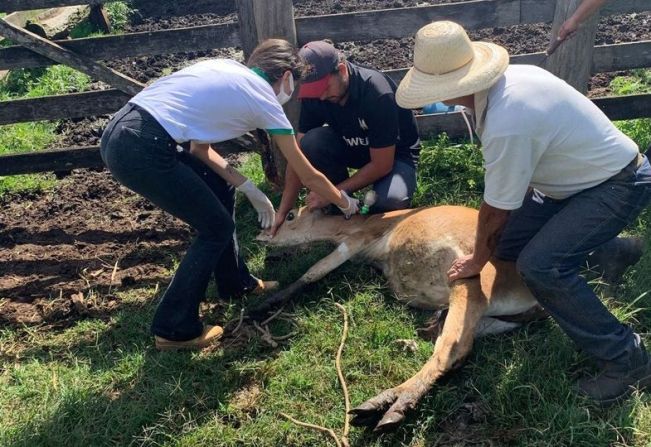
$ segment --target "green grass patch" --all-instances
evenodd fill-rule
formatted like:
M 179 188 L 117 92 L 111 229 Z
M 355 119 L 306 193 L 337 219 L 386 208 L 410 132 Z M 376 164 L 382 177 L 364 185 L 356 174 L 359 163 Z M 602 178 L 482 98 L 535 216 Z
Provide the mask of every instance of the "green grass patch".
M 90 83 L 90 77 L 66 66 L 56 65 L 50 67 L 38 69 L 23 69 L 11 71 L 8 76 L 0 81 L 0 100 L 4 101 L 69 93 L 85 90 Z M 0 155 L 37 151 L 54 144 L 57 140 L 56 131 L 58 121 L 39 121 L 0 126 Z M 30 191 L 46 189 L 54 185 L 54 177 L 50 174 L 34 174 L 28 175 L 0 177 L 0 196 L 12 191 Z
M 129 23 L 130 17 L 133 12 L 133 8 L 127 2 L 119 1 L 115 1 L 103 4 L 109 19 L 109 21 L 113 29 L 113 34 L 118 34 L 122 32 Z M 99 29 L 87 19 L 79 21 L 70 31 L 70 38 L 76 38 L 95 37 L 103 35 Z
M 448 137 L 444 134 L 435 139 L 423 142 L 417 176 L 417 187 L 413 200 L 414 206 L 453 204 L 465 203 L 471 206 L 477 207 L 481 201 L 481 196 L 483 189 L 483 164 L 481 151 L 476 145 L 465 143 L 452 144 Z
M 275 335 L 295 334 L 274 350 L 253 332 L 247 342 L 224 341 L 224 347 L 199 353 L 156 353 L 148 329 L 160 290 L 149 288 L 119 291 L 120 307 L 102 319 L 86 319 L 67 329 L 13 328 L 0 330 L 0 445 L 17 446 L 86 445 L 239 446 L 332 446 L 328 437 L 292 424 L 280 416 L 281 411 L 303 421 L 326 426 L 340 433 L 343 426 L 344 402 L 333 364 L 344 324 L 335 302 L 345 305 L 350 315 L 350 330 L 342 361 L 353 405 L 412 376 L 431 355 L 433 345 L 416 337 L 416 330 L 431 314 L 410 309 L 396 302 L 382 277 L 366 266 L 346 264 L 297 297 L 294 323 L 276 319 L 269 327 Z M 379 436 L 353 427 L 351 434 L 351 446 L 504 445 L 525 446 L 573 445 L 582 446 L 642 446 L 651 444 L 651 397 L 642 394 L 611 410 L 598 410 L 576 396 L 572 389 L 574 381 L 589 370 L 588 364 L 554 322 L 545 320 L 513 333 L 479 339 L 465 365 L 436 385 L 396 433 Z M 442 139 L 425 143 L 422 173 L 430 179 L 448 176 L 446 182 L 423 190 L 422 200 L 444 203 L 463 200 L 463 190 L 477 181 L 478 149 L 465 144 L 447 149 Z M 280 257 L 252 240 L 257 233 L 255 212 L 245 198 L 238 196 L 238 230 L 242 249 L 254 274 L 288 284 L 332 249 L 325 243 L 308 252 L 295 251 Z M 651 249 L 627 275 L 626 282 L 614 295 L 597 286 L 608 307 L 643 334 L 651 329 L 648 271 L 651 267 Z M 206 320 L 222 322 L 237 317 L 242 302 L 233 301 L 214 306 L 216 290 L 211 286 L 203 312 Z M 241 168 L 259 184 L 263 179 L 259 156 L 252 156 Z M 648 212 L 631 231 L 649 236 L 651 217 Z M 416 339 L 416 351 L 405 351 L 394 341 L 398 339 Z M 474 204 L 482 188 L 480 184 L 469 200 Z
M 651 70 L 645 69 L 633 70 L 632 76 L 624 76 L 615 78 L 611 83 L 611 88 L 616 95 L 623 95 L 651 93 Z M 634 140 L 639 146 L 642 151 L 644 151 L 651 146 L 651 117 L 631 120 L 621 121 L 616 122 L 617 127 Z

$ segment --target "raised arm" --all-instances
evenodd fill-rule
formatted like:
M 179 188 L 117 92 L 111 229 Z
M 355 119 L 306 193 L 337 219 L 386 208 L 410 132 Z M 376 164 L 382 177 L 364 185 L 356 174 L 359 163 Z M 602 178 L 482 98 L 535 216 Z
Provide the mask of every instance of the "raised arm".
M 565 21 L 560 27 L 557 38 L 560 41 L 564 40 L 572 36 L 577 30 L 580 25 L 589 17 L 593 14 L 604 4 L 606 0 L 583 0 L 572 16 Z

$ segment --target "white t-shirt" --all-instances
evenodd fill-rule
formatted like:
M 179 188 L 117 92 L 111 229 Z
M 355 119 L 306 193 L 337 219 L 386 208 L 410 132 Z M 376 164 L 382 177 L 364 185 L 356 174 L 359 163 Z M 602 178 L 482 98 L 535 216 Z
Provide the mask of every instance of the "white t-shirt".
M 497 83 L 489 89 L 485 118 L 478 128 L 486 170 L 484 200 L 488 204 L 499 209 L 510 210 L 520 208 L 529 185 L 554 199 L 562 199 L 599 184 L 616 174 L 633 160 L 639 151 L 635 143 L 615 127 L 599 108 L 583 95 L 563 81 L 542 68 L 525 65 L 511 65 Z
M 129 101 L 143 108 L 155 118 L 177 143 L 192 141 L 203 143 L 215 143 L 238 137 L 249 131 L 259 128 L 264 129 L 276 134 L 293 134 L 293 130 L 270 84 L 247 67 L 235 61 L 226 59 L 213 59 L 200 62 L 158 80 L 148 86 Z

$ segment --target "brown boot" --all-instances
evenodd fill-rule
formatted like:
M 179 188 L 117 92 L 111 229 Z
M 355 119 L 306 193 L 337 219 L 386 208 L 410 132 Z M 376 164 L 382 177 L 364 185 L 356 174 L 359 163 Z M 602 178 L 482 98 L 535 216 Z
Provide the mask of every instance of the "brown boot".
M 219 326 L 205 325 L 202 334 L 199 336 L 190 340 L 182 341 L 177 341 L 169 340 L 155 335 L 155 345 L 157 349 L 161 351 L 176 350 L 199 350 L 208 346 L 222 337 L 223 333 L 223 328 Z

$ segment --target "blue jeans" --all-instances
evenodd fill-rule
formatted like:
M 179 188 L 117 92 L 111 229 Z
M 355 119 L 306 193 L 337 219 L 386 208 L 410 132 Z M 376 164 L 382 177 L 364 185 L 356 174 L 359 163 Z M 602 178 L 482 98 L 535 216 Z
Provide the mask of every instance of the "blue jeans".
M 550 314 L 564 331 L 581 349 L 600 360 L 625 365 L 637 347 L 636 339 L 631 328 L 619 322 L 607 309 L 579 273 L 589 253 L 617 236 L 625 226 L 632 222 L 651 200 L 651 188 L 648 183 L 644 183 L 649 167 L 648 160 L 644 160 L 644 165 L 638 170 L 633 163 L 607 181 L 563 200 L 554 200 L 544 196 L 542 200 L 532 192 L 528 194 L 521 208 L 512 212 L 497 247 L 496 258 L 515 261 L 519 273 L 538 301 Z
M 301 149 L 312 165 L 321 172 L 335 185 L 349 177 L 347 167 L 359 169 L 370 161 L 370 154 L 368 149 L 352 149 L 346 145 L 340 135 L 329 127 L 320 127 L 308 131 L 301 140 Z M 370 212 L 375 213 L 408 208 L 411 203 L 411 199 L 416 188 L 416 163 L 411 159 L 400 159 L 396 158 L 391 172 L 374 183 L 373 188 L 377 195 L 376 201 Z
M 157 308 L 152 325 L 152 334 L 176 341 L 190 340 L 202 334 L 203 326 L 199 318 L 199 304 L 205 297 L 205 292 L 211 276 L 215 273 L 219 287 L 235 293 L 238 288 L 248 288 L 255 280 L 249 273 L 239 256 L 234 238 L 233 205 L 234 192 L 225 182 L 200 162 L 177 150 L 177 144 L 152 116 L 137 106 L 127 104 L 112 119 L 105 130 L 101 142 L 101 157 L 116 180 L 169 213 L 190 225 L 197 233 L 176 271 Z

